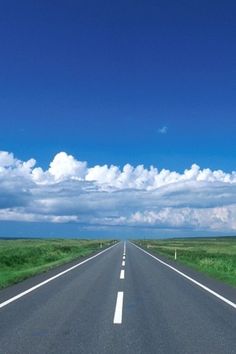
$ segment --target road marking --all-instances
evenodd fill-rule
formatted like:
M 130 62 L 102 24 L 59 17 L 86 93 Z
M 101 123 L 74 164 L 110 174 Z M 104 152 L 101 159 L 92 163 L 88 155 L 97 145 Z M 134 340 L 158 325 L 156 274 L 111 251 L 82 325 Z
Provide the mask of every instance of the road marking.
M 125 255 L 123 255 L 123 260 L 125 260 Z
M 125 266 L 125 261 L 122 261 L 122 266 Z
M 125 277 L 125 270 L 122 269 L 120 273 L 120 279 L 124 279 Z
M 113 322 L 115 324 L 121 324 L 122 322 L 123 303 L 123 297 L 124 293 L 120 291 L 120 292 L 117 293 L 116 307 L 115 310 Z
M 2 308 L 15 301 L 29 293 L 39 288 L 57 278 L 67 273 L 80 266 L 97 257 L 105 252 L 109 250 L 118 244 L 117 242 L 115 245 L 113 245 L 106 249 L 94 255 L 79 263 L 78 263 L 71 267 L 49 278 L 44 281 L 39 283 L 32 287 L 26 290 L 7 300 L 1 303 L 0 304 L 0 308 Z
M 184 273 L 180 271 L 174 267 L 165 262 L 146 251 L 141 248 L 133 243 L 131 244 L 133 245 L 148 255 L 167 267 L 171 269 L 185 278 L 192 282 L 206 291 L 210 293 L 214 296 L 218 298 L 232 307 L 236 309 L 236 303 L 233 302 L 229 300 L 223 296 L 214 291 L 206 286 L 190 277 Z
M 124 256 L 126 253 L 126 241 L 124 241 Z

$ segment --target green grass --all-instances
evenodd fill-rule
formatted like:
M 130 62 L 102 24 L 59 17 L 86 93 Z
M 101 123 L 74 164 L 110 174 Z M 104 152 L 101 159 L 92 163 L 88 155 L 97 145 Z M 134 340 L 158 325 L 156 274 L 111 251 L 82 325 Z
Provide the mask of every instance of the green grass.
M 12 284 L 23 280 L 33 275 L 44 272 L 52 268 L 75 259 L 87 256 L 103 247 L 108 246 L 115 241 L 87 240 L 75 240 L 55 239 L 51 240 L 37 239 L 22 239 L 20 240 L 0 240 L 0 288 L 3 288 Z
M 167 256 L 170 259 L 174 259 L 175 249 L 177 250 L 177 262 L 187 265 L 210 276 L 218 279 L 231 285 L 236 286 L 236 237 L 224 237 L 220 238 L 205 238 L 183 239 L 153 240 L 138 240 L 136 243 L 145 248 L 155 253 Z

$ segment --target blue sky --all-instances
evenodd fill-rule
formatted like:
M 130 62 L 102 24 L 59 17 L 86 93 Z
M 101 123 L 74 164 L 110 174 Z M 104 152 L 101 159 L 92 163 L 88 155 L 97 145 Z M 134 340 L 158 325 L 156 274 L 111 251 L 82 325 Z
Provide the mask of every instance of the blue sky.
M 236 130 L 236 44 L 236 3 L 232 1 L 119 1 L 23 1 L 2 1 L 0 5 L 0 41 L 1 45 L 0 68 L 0 150 L 12 153 L 20 162 L 34 158 L 37 162 L 35 166 L 47 171 L 55 156 L 62 151 L 74 157 L 76 161 L 86 161 L 89 167 L 114 164 L 121 170 L 126 163 L 135 166 L 142 164 L 148 169 L 151 164 L 159 170 L 166 169 L 184 175 L 184 169 L 191 169 L 192 164 L 197 164 L 202 169 L 221 170 L 230 175 L 235 169 L 236 146 L 235 142 Z M 12 226 L 17 221 L 12 218 L 2 222 L 2 232 L 15 233 L 18 226 Z M 39 223 L 38 227 L 44 234 L 56 225 Z M 195 230 L 190 229 L 190 234 L 213 232 L 206 226 L 199 231 L 195 225 Z M 64 224 L 63 229 L 73 228 L 72 235 L 77 233 L 78 223 Z M 125 217 L 131 217 L 138 210 L 130 208 Z M 32 222 L 26 225 L 30 233 L 37 225 Z M 132 231 L 133 234 L 149 232 L 137 226 L 138 231 Z M 73 174 L 66 178 L 82 177 L 73 169 Z M 25 229 L 24 222 L 20 220 L 21 234 Z M 232 227 L 221 232 L 234 233 Z M 95 231 L 85 231 L 93 237 Z M 175 232 L 186 232 L 181 227 Z M 2 202 L 2 211 L 8 207 Z M 113 180 L 111 187 L 118 187 Z M 151 210 L 141 209 L 144 214 Z M 112 230 L 118 234 L 120 228 Z M 201 208 L 210 207 L 203 203 Z

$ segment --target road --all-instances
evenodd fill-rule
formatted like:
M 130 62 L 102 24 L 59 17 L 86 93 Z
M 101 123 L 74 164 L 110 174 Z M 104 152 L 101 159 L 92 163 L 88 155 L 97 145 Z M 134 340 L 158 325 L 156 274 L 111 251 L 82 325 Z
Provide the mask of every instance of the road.
M 57 274 L 59 270 L 54 270 L 48 273 L 30 279 L 0 292 L 0 354 L 26 354 L 107 353 L 137 354 L 162 353 L 189 353 L 209 354 L 236 353 L 236 309 L 232 306 L 161 263 L 129 242 L 121 242 L 111 248 L 43 285 L 10 302 L 6 301 Z M 236 290 L 226 286 L 185 268 L 174 265 L 178 269 L 227 298 L 232 303 L 236 302 Z M 63 266 L 60 272 L 70 267 Z

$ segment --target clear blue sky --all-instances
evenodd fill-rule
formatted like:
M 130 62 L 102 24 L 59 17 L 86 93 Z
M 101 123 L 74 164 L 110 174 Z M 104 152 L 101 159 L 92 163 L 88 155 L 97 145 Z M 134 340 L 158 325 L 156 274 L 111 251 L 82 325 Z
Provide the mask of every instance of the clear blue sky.
M 219 168 L 228 171 L 235 169 L 236 143 L 236 5 L 235 1 L 203 1 L 199 0 L 161 1 L 76 1 L 18 1 L 2 1 L 0 7 L 0 41 L 1 45 L 0 66 L 0 115 L 1 125 L 0 134 L 1 150 L 12 151 L 19 159 L 36 158 L 40 166 L 47 166 L 56 152 L 66 151 L 91 164 L 113 163 L 121 166 L 127 162 L 134 164 L 142 163 L 181 171 L 195 162 L 202 167 Z M 157 131 L 164 126 L 168 127 L 166 135 Z

